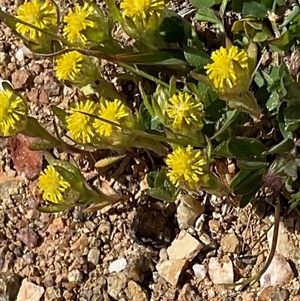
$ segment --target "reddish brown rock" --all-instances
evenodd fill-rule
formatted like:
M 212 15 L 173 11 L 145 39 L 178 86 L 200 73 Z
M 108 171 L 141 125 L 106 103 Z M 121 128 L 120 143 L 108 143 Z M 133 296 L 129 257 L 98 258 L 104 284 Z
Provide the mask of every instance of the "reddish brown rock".
M 33 138 L 25 137 L 24 135 L 20 134 L 15 137 L 10 138 L 9 144 L 9 148 L 12 160 L 13 160 L 14 166 L 17 172 L 24 175 L 29 179 L 36 178 L 41 173 L 43 155 L 41 151 L 32 151 L 28 148 L 32 142 L 37 141 Z
M 26 70 L 16 70 L 12 75 L 12 84 L 15 89 L 20 89 L 25 88 L 29 86 L 33 83 L 33 80 L 31 74 Z
M 32 248 L 36 247 L 38 243 L 38 236 L 33 230 L 27 229 L 29 230 L 23 229 L 17 235 L 17 239 L 25 244 L 27 247 Z

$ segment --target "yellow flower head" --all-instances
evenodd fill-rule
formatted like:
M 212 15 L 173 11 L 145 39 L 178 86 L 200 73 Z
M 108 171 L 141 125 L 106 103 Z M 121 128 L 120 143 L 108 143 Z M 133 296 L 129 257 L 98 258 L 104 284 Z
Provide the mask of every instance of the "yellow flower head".
M 97 24 L 89 18 L 94 14 L 94 7 L 89 4 L 85 2 L 83 8 L 76 3 L 73 11 L 72 9 L 69 9 L 68 14 L 64 18 L 65 26 L 63 31 L 63 35 L 67 38 L 68 41 L 72 42 L 79 42 L 83 44 L 87 43 L 87 38 L 83 32 L 85 30 L 89 28 L 93 28 L 97 27 Z
M 50 165 L 40 174 L 39 179 L 39 188 L 40 190 L 43 194 L 43 199 L 55 203 L 61 203 L 65 201 L 64 199 L 64 195 L 71 186 L 69 182 L 65 181 L 63 177 L 58 173 L 52 165 Z
M 98 116 L 118 124 L 123 124 L 128 127 L 133 127 L 133 122 L 132 115 L 130 111 L 120 100 L 116 99 L 112 102 L 105 99 L 101 99 L 100 108 L 98 112 Z M 113 134 L 111 133 L 120 131 L 120 129 L 108 123 L 96 118 L 93 124 L 98 134 L 103 137 L 109 137 Z
M 192 95 L 186 92 L 181 92 L 180 94 L 175 94 L 170 98 L 167 106 L 166 111 L 169 117 L 173 122 L 172 126 L 176 130 L 182 129 L 182 126 L 189 125 L 194 125 L 197 129 L 201 129 L 203 125 L 202 120 L 204 113 L 203 108 L 203 104 L 195 99 Z
M 23 130 L 27 120 L 27 116 L 28 110 L 26 103 L 22 98 L 9 90 L 4 91 L 0 91 L 0 136 L 10 136 L 14 135 L 20 131 Z
M 187 148 L 180 147 L 176 149 L 170 154 L 166 157 L 166 163 L 170 169 L 167 174 L 171 181 L 174 185 L 178 186 L 183 184 L 189 188 L 193 189 L 196 188 L 199 183 L 203 182 L 205 177 L 206 171 L 207 158 L 204 152 L 200 150 L 193 150 L 192 146 L 185 147 Z
M 56 74 L 57 78 L 60 80 L 66 80 L 75 81 L 81 76 L 81 72 L 84 64 L 84 55 L 76 51 L 71 51 L 59 56 L 56 60 L 56 62 L 54 67 Z
M 29 1 L 31 2 L 27 1 L 17 9 L 17 18 L 35 26 L 42 29 L 48 30 L 52 28 L 57 25 L 57 13 L 55 8 L 52 2 L 48 0 L 42 1 L 44 0 L 35 0 Z M 42 33 L 26 25 L 20 23 L 16 23 L 16 31 L 22 35 L 32 40 L 37 40 L 42 37 Z
M 95 135 L 95 131 L 93 127 L 93 122 L 94 118 L 91 116 L 82 113 L 82 112 L 90 114 L 96 114 L 98 106 L 94 102 L 90 100 L 80 102 L 76 103 L 74 108 L 71 108 L 70 114 L 66 119 L 68 129 L 72 138 L 76 141 L 80 143 L 90 143 L 92 139 Z
M 123 11 L 123 14 L 128 17 L 132 18 L 133 20 L 140 19 L 144 20 L 148 18 L 154 13 L 160 14 L 163 10 L 164 10 L 165 6 L 164 0 L 123 0 L 120 5 L 120 7 Z
M 211 58 L 214 62 L 205 66 L 207 70 L 208 77 L 212 83 L 215 88 L 220 90 L 231 89 L 236 86 L 242 81 L 245 81 L 245 76 L 248 75 L 248 57 L 247 53 L 243 50 L 239 50 L 237 46 L 232 46 L 228 49 L 221 47 L 220 49 L 213 52 Z

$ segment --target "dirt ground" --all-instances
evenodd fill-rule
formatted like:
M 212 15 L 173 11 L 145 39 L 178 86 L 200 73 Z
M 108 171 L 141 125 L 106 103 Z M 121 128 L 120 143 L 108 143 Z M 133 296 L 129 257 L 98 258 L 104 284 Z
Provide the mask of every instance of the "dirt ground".
M 81 207 L 66 212 L 54 214 L 42 213 L 37 210 L 39 199 L 36 192 L 37 176 L 45 164 L 39 152 L 33 153 L 28 150 L 28 139 L 20 135 L 11 139 L 0 138 L 0 301 L 16 300 L 21 301 L 50 301 L 69 300 L 92 301 L 110 300 L 157 301 L 246 300 L 275 301 L 300 300 L 300 285 L 298 276 L 300 272 L 300 224 L 297 212 L 282 216 L 276 254 L 270 267 L 259 281 L 242 289 L 228 284 L 238 280 L 244 280 L 256 274 L 262 269 L 270 251 L 274 210 L 264 199 L 258 199 L 254 204 L 243 209 L 234 208 L 228 200 L 200 194 L 193 199 L 183 195 L 177 204 L 165 204 L 148 197 L 145 192 L 146 187 L 145 174 L 154 168 L 152 159 L 147 152 L 133 152 L 112 167 L 104 170 L 93 170 L 89 159 L 77 155 L 73 156 L 82 169 L 85 178 L 92 184 L 127 196 L 127 200 L 96 212 L 84 213 Z M 52 129 L 50 105 L 55 104 L 65 109 L 80 97 L 80 92 L 64 85 L 55 78 L 51 59 L 43 59 L 24 54 L 22 42 L 2 23 L 0 27 L 0 78 L 11 81 L 18 92 L 27 97 L 31 115 L 37 118 L 46 127 Z M 0 0 L 0 8 L 13 13 L 20 1 Z M 130 98 L 135 94 L 136 88 L 133 83 L 125 83 L 120 89 Z M 54 151 L 56 158 L 68 160 L 71 155 Z M 188 4 L 183 2 L 179 8 L 174 4 L 175 9 L 182 9 Z

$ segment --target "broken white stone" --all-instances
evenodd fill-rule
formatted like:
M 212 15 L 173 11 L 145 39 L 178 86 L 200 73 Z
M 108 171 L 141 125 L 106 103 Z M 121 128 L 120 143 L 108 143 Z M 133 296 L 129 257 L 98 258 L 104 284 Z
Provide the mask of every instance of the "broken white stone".
M 218 258 L 210 258 L 208 269 L 210 278 L 214 284 L 220 284 L 233 283 L 234 279 L 234 274 L 233 265 L 230 259 L 228 258 L 222 262 L 219 262 Z
M 201 202 L 189 195 L 182 195 L 180 198 L 180 203 L 178 207 L 177 208 L 177 221 L 180 229 L 187 229 L 194 226 L 195 222 L 198 217 L 204 213 L 205 207 Z
M 168 259 L 158 263 L 156 267 L 159 274 L 163 278 L 168 282 L 174 286 L 176 286 L 182 272 L 186 266 L 188 261 L 190 261 L 199 253 L 203 246 L 200 242 L 184 230 L 182 230 L 179 234 L 177 238 L 172 242 L 171 246 L 167 249 Z
M 288 282 L 295 277 L 292 270 L 289 264 L 282 255 L 278 254 L 275 254 L 273 259 L 270 265 L 267 270 L 262 276 L 260 279 L 260 284 L 262 288 L 264 288 L 270 286 L 278 286 L 280 287 Z
M 195 238 L 183 229 L 179 234 L 177 238 L 172 242 L 171 246 L 167 249 L 167 253 L 169 257 L 170 260 L 179 259 L 184 259 L 187 261 L 191 261 L 200 251 L 203 247 L 203 244 L 202 244 Z
M 26 277 L 22 282 L 20 289 L 17 296 L 17 300 L 15 301 L 40 301 L 40 300 L 44 293 L 44 288 L 35 284 L 26 280 L 28 279 Z
M 126 266 L 127 264 L 127 262 L 125 258 L 121 258 L 119 259 L 118 259 L 110 263 L 109 268 L 109 273 L 118 272 L 122 271 Z
M 163 278 L 169 283 L 174 286 L 176 286 L 179 280 L 181 274 L 187 263 L 186 259 L 179 259 L 175 260 L 167 260 L 157 264 L 156 268 L 158 272 L 159 275 Z
M 17 50 L 17 51 L 15 55 L 15 57 L 16 57 L 18 61 L 23 61 L 25 57 L 33 57 L 32 51 L 28 48 L 25 46 L 24 46 Z
M 199 264 L 194 264 L 192 267 L 195 277 L 200 280 L 204 280 L 206 277 L 207 273 L 207 269 L 205 265 Z

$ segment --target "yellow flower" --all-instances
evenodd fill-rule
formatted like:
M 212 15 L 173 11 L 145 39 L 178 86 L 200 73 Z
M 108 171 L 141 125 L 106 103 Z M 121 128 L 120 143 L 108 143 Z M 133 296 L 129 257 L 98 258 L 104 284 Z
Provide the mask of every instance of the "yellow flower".
M 69 9 L 68 14 L 64 18 L 65 26 L 63 31 L 63 35 L 67 38 L 68 41 L 72 42 L 80 42 L 84 45 L 87 41 L 87 38 L 82 31 L 86 30 L 88 28 L 93 28 L 97 27 L 97 24 L 89 18 L 94 14 L 94 7 L 85 2 L 83 7 L 79 6 L 76 2 L 75 7 L 73 12 L 72 9 Z
M 140 19 L 144 20 L 148 18 L 154 13 L 160 14 L 163 10 L 164 10 L 165 6 L 164 0 L 123 0 L 120 5 L 124 15 L 133 19 L 133 20 Z
M 195 99 L 191 94 L 185 92 L 178 93 L 180 94 L 175 94 L 170 98 L 167 106 L 166 111 L 169 117 L 173 122 L 172 126 L 176 130 L 182 129 L 182 126 L 189 125 L 194 125 L 197 129 L 201 129 L 203 125 L 202 120 L 204 113 L 203 108 L 203 104 Z
M 98 116 L 118 124 L 126 124 L 124 125 L 130 128 L 133 124 L 132 116 L 130 111 L 120 100 L 116 99 L 111 102 L 105 99 L 101 99 L 100 108 L 98 112 Z M 93 124 L 98 134 L 103 137 L 107 137 L 111 136 L 113 132 L 120 131 L 120 129 L 106 122 L 102 121 L 96 118 Z
M 48 201 L 55 203 L 61 203 L 65 201 L 64 199 L 64 195 L 71 187 L 70 183 L 64 180 L 62 176 L 58 173 L 52 165 L 50 165 L 40 174 L 39 179 L 39 186 L 40 190 L 43 194 L 43 198 Z
M 189 188 L 194 189 L 196 188 L 198 184 L 204 181 L 206 174 L 206 170 L 207 158 L 204 152 L 200 150 L 193 150 L 192 146 L 185 147 L 187 148 L 179 147 L 166 157 L 166 163 L 170 169 L 167 174 L 173 184 L 177 186 L 184 184 Z
M 0 91 L 0 136 L 11 136 L 15 134 L 24 129 L 27 118 L 28 109 L 26 103 L 22 98 L 9 90 L 4 91 Z
M 75 104 L 75 107 L 70 109 L 70 115 L 66 119 L 67 125 L 68 131 L 69 129 L 70 134 L 74 140 L 80 143 L 90 143 L 92 139 L 95 135 L 95 131 L 93 127 L 93 122 L 94 118 L 88 115 L 82 113 L 82 112 L 90 114 L 96 114 L 98 106 L 94 102 L 90 100 L 86 100 Z
M 17 9 L 17 18 L 35 26 L 42 29 L 48 30 L 52 28 L 56 25 L 57 21 L 57 14 L 56 10 L 54 6 L 50 1 L 46 0 L 47 1 L 39 0 L 33 0 L 29 2 L 27 1 Z M 16 31 L 23 36 L 28 37 L 32 40 L 38 40 L 42 35 L 42 33 L 26 25 L 20 23 L 16 23 Z
M 84 57 L 85 56 L 80 53 L 76 51 L 71 51 L 59 56 L 56 60 L 56 62 L 54 67 L 56 74 L 57 78 L 60 80 L 68 80 L 75 81 L 80 77 L 82 68 L 83 68 Z
M 212 83 L 215 88 L 221 90 L 231 89 L 241 84 L 245 85 L 249 84 L 246 82 L 248 77 L 248 57 L 247 53 L 243 50 L 239 50 L 236 46 L 231 46 L 230 48 L 226 49 L 222 47 L 220 49 L 213 52 L 211 58 L 214 62 L 205 66 L 207 70 L 208 77 Z

